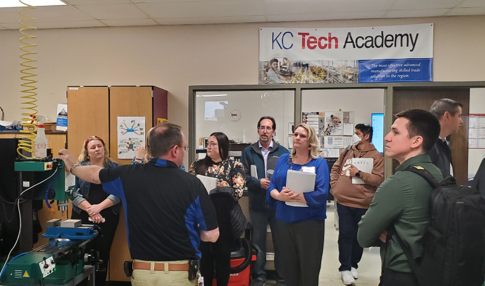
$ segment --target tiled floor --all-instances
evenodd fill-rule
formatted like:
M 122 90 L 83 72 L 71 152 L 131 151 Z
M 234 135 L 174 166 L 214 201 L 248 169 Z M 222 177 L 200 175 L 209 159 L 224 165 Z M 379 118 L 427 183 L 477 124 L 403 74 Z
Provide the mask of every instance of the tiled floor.
M 324 251 L 322 259 L 322 267 L 320 273 L 320 281 L 319 285 L 332 286 L 342 286 L 343 284 L 340 277 L 340 272 L 337 270 L 340 265 L 338 259 L 338 232 L 334 226 L 334 207 L 332 203 L 327 209 L 327 218 L 325 224 L 325 234 Z M 364 249 L 364 253 L 358 269 L 359 275 L 355 285 L 362 286 L 378 285 L 381 268 L 381 262 L 379 252 L 379 248 L 378 247 Z
M 324 251 L 322 259 L 322 267 L 320 273 L 319 286 L 343 286 L 338 268 L 340 265 L 338 259 L 338 232 L 334 226 L 334 207 L 332 202 L 327 209 L 327 218 L 325 224 L 325 234 Z M 379 254 L 379 248 L 375 248 L 364 249 L 364 253 L 358 269 L 359 273 L 359 279 L 357 279 L 355 285 L 358 286 L 378 286 L 381 269 L 381 262 Z M 270 285 L 274 284 L 266 283 Z

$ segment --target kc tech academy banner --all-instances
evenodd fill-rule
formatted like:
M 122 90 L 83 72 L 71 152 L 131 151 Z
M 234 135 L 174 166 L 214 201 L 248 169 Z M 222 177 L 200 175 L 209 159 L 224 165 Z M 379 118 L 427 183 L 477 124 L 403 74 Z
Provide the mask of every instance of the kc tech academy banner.
M 276 28 L 260 28 L 259 84 L 285 83 L 369 83 L 392 82 L 425 82 L 433 80 L 433 24 L 351 28 L 294 29 Z

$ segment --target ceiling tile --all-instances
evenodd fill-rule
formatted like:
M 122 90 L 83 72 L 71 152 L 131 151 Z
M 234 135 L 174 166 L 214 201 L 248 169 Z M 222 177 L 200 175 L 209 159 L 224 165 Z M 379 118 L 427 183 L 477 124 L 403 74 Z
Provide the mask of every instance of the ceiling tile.
M 314 14 L 300 14 L 278 15 L 268 15 L 267 20 L 271 22 L 299 21 L 316 21 L 323 20 L 346 19 L 357 19 L 378 18 L 382 18 L 386 11 L 371 11 L 367 12 L 359 12 L 337 13 L 332 13 L 326 14 L 322 13 Z
M 145 19 L 149 18 L 146 14 L 141 11 L 135 4 L 88 4 L 86 5 L 76 5 L 75 7 L 83 11 L 88 14 L 97 19 Z
M 93 20 L 93 18 L 81 11 L 71 6 L 52 6 L 50 7 L 39 7 L 35 9 L 25 10 L 24 12 L 27 16 L 38 18 L 33 23 L 37 22 L 62 21 L 72 21 Z M 18 8 L 11 8 L 5 9 L 1 8 L 0 11 L 0 23 L 10 23 L 17 22 L 24 17 L 19 14 Z
M 448 11 L 449 13 L 450 9 L 428 9 L 424 10 L 406 10 L 390 11 L 383 17 L 386 18 L 403 18 L 422 17 L 431 17 L 444 16 Z
M 397 0 L 392 7 L 391 10 L 411 10 L 434 9 L 438 9 L 453 8 L 464 0 L 425 0 L 427 1 L 421 0 Z
M 195 17 L 195 18 L 218 17 L 241 16 L 260 16 L 264 15 L 263 4 L 259 1 L 250 0 L 246 1 L 239 1 L 217 2 L 212 1 L 208 2 L 184 2 L 162 3 L 148 3 L 136 4 L 140 8 L 152 18 L 156 19 L 167 18 L 190 18 Z
M 132 1 L 128 0 L 63 0 L 65 3 L 73 5 L 88 4 L 107 4 L 126 3 L 132 3 Z
M 485 5 L 484 7 L 468 8 L 457 8 L 453 9 L 446 14 L 448 16 L 468 15 L 485 15 Z
M 159 25 L 155 20 L 149 19 L 112 19 L 110 20 L 101 20 L 101 22 L 102 22 L 109 26 L 146 26 Z
M 313 0 L 297 1 L 286 1 L 264 0 L 267 15 L 288 14 L 294 14 L 305 13 L 316 14 L 316 12 L 324 14 L 339 12 L 345 13 L 348 12 L 373 11 L 381 11 L 388 10 L 392 5 L 392 1 L 386 0 L 362 0 L 358 1 L 352 0 L 342 0 L 338 1 L 330 0 L 321 0 L 317 1 Z
M 456 7 L 485 7 L 485 1 L 483 0 L 466 0 Z
M 237 17 L 218 17 L 196 18 L 174 18 L 154 19 L 162 25 L 173 25 L 194 24 L 213 24 L 236 23 L 246 23 L 265 22 L 265 16 L 239 16 L 241 17 L 235 16 Z
M 18 22 L 21 18 L 21 16 L 18 11 L 20 9 L 18 8 L 1 8 L 0 11 L 0 24 L 3 23 L 9 23 Z M 34 15 L 31 13 L 35 10 L 31 10 L 26 13 L 29 15 Z
M 73 28 L 94 27 L 105 27 L 106 25 L 96 20 L 93 20 L 89 21 L 71 21 L 49 22 L 40 22 L 37 24 L 37 28 L 42 29 L 46 29 L 67 28 Z

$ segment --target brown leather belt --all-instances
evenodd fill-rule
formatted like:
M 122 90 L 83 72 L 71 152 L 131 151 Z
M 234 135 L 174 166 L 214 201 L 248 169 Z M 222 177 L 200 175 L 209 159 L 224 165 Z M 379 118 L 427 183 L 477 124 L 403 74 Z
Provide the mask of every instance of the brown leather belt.
M 169 263 L 168 265 L 169 271 L 188 271 L 189 269 L 189 265 L 188 263 L 184 264 L 175 264 Z M 133 265 L 133 269 L 142 270 L 150 270 L 151 268 L 151 264 L 150 262 L 146 262 L 134 261 Z M 156 262 L 154 268 L 155 271 L 164 271 L 165 269 L 165 264 L 161 262 Z

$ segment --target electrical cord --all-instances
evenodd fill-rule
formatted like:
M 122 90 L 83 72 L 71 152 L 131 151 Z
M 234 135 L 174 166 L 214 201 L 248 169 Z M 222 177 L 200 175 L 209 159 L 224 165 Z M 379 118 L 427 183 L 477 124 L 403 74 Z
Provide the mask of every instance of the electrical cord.
M 22 221 L 20 209 L 20 199 L 23 194 L 37 186 L 45 182 L 54 176 L 57 172 L 59 168 L 56 168 L 56 170 L 49 177 L 38 183 L 28 188 L 20 193 L 16 200 L 19 218 L 19 230 L 16 241 L 11 249 L 8 254 L 1 272 L 0 273 L 0 280 L 2 276 L 5 269 L 7 265 L 8 260 L 12 252 L 16 246 L 19 240 L 22 228 Z M 18 257 L 17 255 L 14 259 Z

